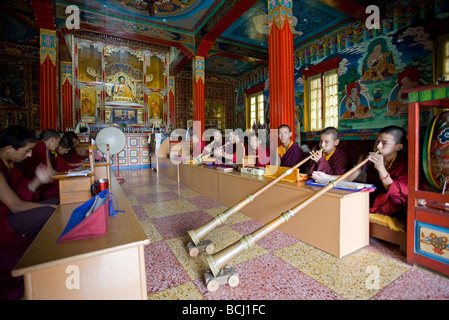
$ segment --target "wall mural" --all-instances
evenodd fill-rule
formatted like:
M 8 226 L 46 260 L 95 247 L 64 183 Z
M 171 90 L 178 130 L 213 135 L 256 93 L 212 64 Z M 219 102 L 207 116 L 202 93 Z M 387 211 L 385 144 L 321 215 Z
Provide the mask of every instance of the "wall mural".
M 337 53 L 328 55 L 314 64 L 339 56 L 341 60 L 338 70 L 339 98 L 339 130 L 366 129 L 378 129 L 390 124 L 407 127 L 408 113 L 407 95 L 403 93 L 404 90 L 432 83 L 432 43 L 422 27 L 407 27 L 392 34 L 380 35 L 348 47 Z M 296 110 L 298 119 L 297 130 L 303 131 L 304 85 L 301 72 L 307 65 L 295 70 L 295 88 Z M 432 115 L 430 111 L 425 111 L 420 114 L 422 124 L 428 123 Z

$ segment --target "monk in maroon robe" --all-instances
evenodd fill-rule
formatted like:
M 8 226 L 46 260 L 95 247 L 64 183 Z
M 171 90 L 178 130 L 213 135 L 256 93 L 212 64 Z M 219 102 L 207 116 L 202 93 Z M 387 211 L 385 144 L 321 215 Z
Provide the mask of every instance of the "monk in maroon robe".
M 296 142 L 291 141 L 292 132 L 288 125 L 282 124 L 278 129 L 278 133 L 279 139 L 281 143 L 277 150 L 278 154 L 278 165 L 285 167 L 293 167 L 298 163 L 305 158 L 304 154 L 299 146 Z
M 380 150 L 381 154 L 371 152 L 368 157 L 370 161 L 346 178 L 347 181 L 352 181 L 356 179 L 363 170 L 367 173 L 366 183 L 373 184 L 377 187 L 375 192 L 370 193 L 370 213 L 378 213 L 394 217 L 400 220 L 406 220 L 406 216 L 408 189 L 408 171 L 407 154 L 403 151 L 406 134 L 402 128 L 397 126 L 387 126 L 379 131 L 375 144 L 374 149 Z M 332 180 L 338 177 L 318 172 L 314 172 L 313 179 L 327 179 Z M 363 155 L 359 161 L 363 160 Z
M 79 145 L 80 141 L 78 136 L 74 132 L 70 131 L 65 133 L 64 133 L 63 137 L 66 136 L 72 139 L 73 143 L 72 147 L 67 153 L 63 155 L 64 161 L 65 159 L 67 163 L 79 163 L 86 160 L 87 157 L 88 159 L 88 154 L 80 155 L 77 151 L 76 149 Z
M 259 139 L 255 133 L 254 135 L 254 133 L 249 136 L 248 141 L 249 141 L 248 156 L 257 156 L 255 164 L 255 166 L 260 167 L 265 167 L 265 166 L 270 164 L 270 150 L 262 145 L 262 140 Z
M 309 172 L 309 175 L 312 175 L 314 171 L 319 171 L 327 174 L 334 175 L 340 175 L 348 171 L 352 166 L 351 162 L 344 151 L 338 147 L 340 142 L 338 130 L 332 127 L 329 127 L 324 129 L 320 136 L 320 148 L 323 149 L 319 151 L 311 158 L 314 162 Z
M 42 164 L 46 166 L 56 174 L 57 171 L 51 166 L 50 155 L 51 151 L 55 151 L 60 142 L 60 135 L 56 130 L 48 129 L 41 132 L 40 138 L 33 149 L 31 156 L 20 163 L 19 168 L 25 177 L 32 180 L 35 176 L 35 171 L 38 165 Z M 41 187 L 41 200 L 59 197 L 59 185 L 57 181 L 55 182 Z
M 34 133 L 20 126 L 12 126 L 0 132 L 0 241 L 4 241 L 12 239 L 18 235 L 22 235 L 33 239 L 55 209 L 55 205 L 44 204 L 35 202 L 39 199 L 39 186 L 53 181 L 52 173 L 45 165 L 40 165 L 36 168 L 35 177 L 31 180 L 24 177 L 21 171 L 17 168 L 16 164 L 31 156 L 33 148 L 37 140 Z
M 73 147 L 73 143 L 72 139 L 66 136 L 62 136 L 60 140 L 59 144 L 56 149 L 55 152 L 51 152 L 50 155 L 50 161 L 53 168 L 58 172 L 65 172 L 78 168 L 78 166 L 74 166 L 69 164 L 64 158 L 63 156 L 69 152 L 72 148 Z
M 55 209 L 55 205 L 34 202 L 39 197 L 38 189 L 41 184 L 52 180 L 51 175 L 47 172 L 47 168 L 41 165 L 37 168 L 36 178 L 32 180 L 26 179 L 16 165 L 26 157 L 30 156 L 37 139 L 34 133 L 21 126 L 11 126 L 0 132 L 0 260 L 0 299 L 19 300 L 23 296 L 24 290 L 22 277 L 12 277 L 11 271 L 23 255 L 26 250 Z

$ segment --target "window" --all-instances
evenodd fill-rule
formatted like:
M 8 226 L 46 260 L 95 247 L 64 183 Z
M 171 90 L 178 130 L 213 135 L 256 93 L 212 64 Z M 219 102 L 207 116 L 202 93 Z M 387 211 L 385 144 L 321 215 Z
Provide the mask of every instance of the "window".
M 264 123 L 264 104 L 263 93 L 257 93 L 248 97 L 249 101 L 249 125 L 250 129 L 254 125 L 263 125 Z
M 312 67 L 302 72 L 305 79 L 305 126 L 306 130 L 311 131 L 318 131 L 330 126 L 337 128 L 338 126 L 338 76 L 337 69 L 340 58 L 335 58 Z

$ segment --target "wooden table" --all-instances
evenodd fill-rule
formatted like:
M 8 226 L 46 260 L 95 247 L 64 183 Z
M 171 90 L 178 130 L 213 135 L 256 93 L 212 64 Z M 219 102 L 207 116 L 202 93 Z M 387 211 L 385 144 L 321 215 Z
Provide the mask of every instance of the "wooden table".
M 306 207 L 285 224 L 277 229 L 308 244 L 340 258 L 359 249 L 369 245 L 369 194 L 365 192 L 353 192 L 344 190 L 332 189 Z M 263 177 L 237 172 L 227 172 L 205 165 L 199 165 L 179 164 L 178 169 L 178 182 L 228 207 L 242 201 L 247 195 L 252 194 L 271 181 Z M 244 208 L 240 212 L 256 220 L 265 224 L 277 217 L 282 213 L 292 208 L 319 190 L 321 188 L 305 185 L 304 181 L 291 183 L 280 181 L 262 194 Z M 161 173 L 170 172 L 172 177 L 176 171 L 165 168 Z
M 144 247 L 149 241 L 135 215 L 115 177 L 112 174 L 110 190 L 117 198 L 121 212 L 114 217 L 109 217 L 107 234 L 101 238 L 81 240 L 63 243 L 57 243 L 58 238 L 65 227 L 72 211 L 82 203 L 59 205 L 49 220 L 43 228 L 12 272 L 13 276 L 24 276 L 25 292 L 26 299 L 147 299 L 144 254 Z

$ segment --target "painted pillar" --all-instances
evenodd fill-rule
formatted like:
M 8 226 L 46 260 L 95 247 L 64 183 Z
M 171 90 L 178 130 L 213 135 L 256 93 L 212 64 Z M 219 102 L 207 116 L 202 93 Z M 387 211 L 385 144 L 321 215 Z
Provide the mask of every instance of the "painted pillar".
M 73 92 L 72 87 L 72 62 L 61 62 L 61 89 L 62 97 L 61 95 L 62 113 L 62 130 L 64 131 L 68 128 L 74 128 L 73 120 L 72 101 L 72 96 Z
M 170 76 L 169 78 L 168 76 L 168 104 L 169 108 L 168 113 L 168 119 L 172 128 L 175 124 L 175 78 L 174 76 Z
M 293 38 L 292 27 L 292 0 L 268 0 L 268 7 L 269 46 L 269 82 L 270 108 L 269 112 L 270 118 L 270 129 L 277 129 L 281 124 L 285 124 L 289 125 L 293 133 L 292 140 L 295 141 L 295 115 L 294 82 Z
M 193 133 L 197 133 L 199 136 L 201 138 L 205 130 L 205 82 L 204 57 L 200 56 L 195 56 L 192 61 L 193 88 L 193 108 L 192 112 L 193 118 Z
M 57 79 L 57 54 L 57 39 L 56 30 L 40 29 L 40 104 L 41 130 L 50 129 L 58 130 L 57 115 L 58 117 L 57 98 L 57 87 L 56 83 Z

